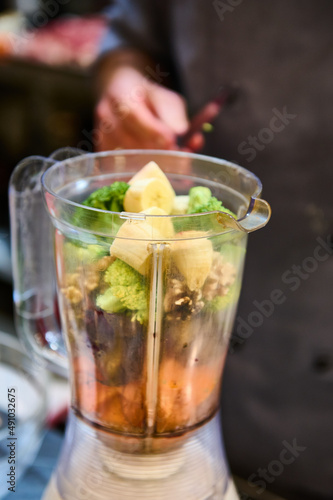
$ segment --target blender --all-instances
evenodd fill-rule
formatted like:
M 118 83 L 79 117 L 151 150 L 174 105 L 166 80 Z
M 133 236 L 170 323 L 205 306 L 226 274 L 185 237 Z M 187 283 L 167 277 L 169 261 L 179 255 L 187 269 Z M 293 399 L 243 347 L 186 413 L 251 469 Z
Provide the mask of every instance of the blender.
M 240 166 L 218 159 L 182 152 L 132 150 L 85 154 L 77 150 L 58 150 L 51 158 L 31 157 L 24 160 L 14 170 L 10 184 L 10 203 L 16 321 L 21 338 L 38 362 L 42 358 L 52 370 L 68 375 L 71 387 L 71 404 L 62 452 L 52 478 L 43 496 L 43 500 L 166 499 L 206 500 L 238 498 L 225 456 L 220 425 L 219 402 L 223 368 L 240 292 L 248 233 L 265 226 L 270 216 L 270 206 L 260 197 L 261 183 L 256 176 Z M 91 193 L 117 182 L 128 183 L 150 163 L 155 161 L 178 196 L 184 196 L 195 186 L 207 187 L 228 209 L 201 213 L 174 213 L 162 215 L 157 211 L 109 211 L 83 203 Z

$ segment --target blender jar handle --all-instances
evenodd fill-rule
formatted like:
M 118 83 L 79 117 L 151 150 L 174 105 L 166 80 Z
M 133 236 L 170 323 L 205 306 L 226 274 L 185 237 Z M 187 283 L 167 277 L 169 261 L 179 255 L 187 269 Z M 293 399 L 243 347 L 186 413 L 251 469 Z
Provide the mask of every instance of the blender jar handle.
M 60 327 L 56 287 L 53 236 L 54 232 L 51 221 L 44 205 L 41 182 L 41 177 L 46 170 L 57 161 L 84 153 L 79 150 L 68 148 L 54 152 L 51 158 L 46 158 L 35 156 L 24 159 L 17 165 L 10 179 L 9 193 L 12 256 L 15 316 L 18 333 L 25 346 L 37 360 L 43 360 L 52 371 L 63 375 L 67 374 L 67 364 L 66 351 Z

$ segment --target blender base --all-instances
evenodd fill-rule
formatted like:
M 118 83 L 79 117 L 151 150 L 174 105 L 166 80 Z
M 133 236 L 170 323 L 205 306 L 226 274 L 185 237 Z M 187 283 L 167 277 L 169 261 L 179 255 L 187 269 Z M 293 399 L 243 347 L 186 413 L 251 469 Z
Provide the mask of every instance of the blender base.
M 148 500 L 240 500 L 231 478 L 223 450 L 218 415 L 202 426 L 191 432 L 180 441 L 178 446 L 163 451 L 144 454 L 122 452 L 110 447 L 107 442 L 108 433 L 94 428 L 71 413 L 67 425 L 65 441 L 57 468 L 41 500 L 123 500 L 127 499 Z
M 61 497 L 57 489 L 55 477 L 52 478 L 43 496 L 42 500 L 62 500 L 70 498 L 70 493 L 65 497 Z M 227 490 L 223 496 L 218 496 L 218 493 L 214 494 L 215 495 L 210 497 L 206 500 L 239 500 L 240 498 L 236 490 L 234 483 L 230 480 L 229 486 Z M 120 499 L 121 497 L 117 496 L 119 497 L 114 497 Z M 80 496 L 75 498 L 81 498 Z M 81 497 L 84 498 L 89 498 L 87 497 Z M 126 498 L 125 496 L 121 498 Z M 111 498 L 113 497 L 108 497 Z M 192 497 L 195 498 L 197 497 Z

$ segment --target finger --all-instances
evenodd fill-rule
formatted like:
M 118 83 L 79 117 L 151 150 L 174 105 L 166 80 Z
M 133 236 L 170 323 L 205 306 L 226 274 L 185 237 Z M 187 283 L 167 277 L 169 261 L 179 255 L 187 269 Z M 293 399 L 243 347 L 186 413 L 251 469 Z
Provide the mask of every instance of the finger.
M 142 147 L 148 148 L 148 147 L 164 149 L 168 149 L 174 146 L 176 140 L 174 132 L 157 117 L 156 117 L 145 103 L 139 103 L 131 109 L 130 109 L 122 124 L 127 131 L 133 135 L 134 139 L 141 143 Z
M 97 107 L 97 114 L 101 119 L 112 114 L 116 129 L 121 128 L 127 131 L 127 134 L 132 135 L 133 140 L 137 147 L 148 148 L 168 149 L 175 144 L 175 138 L 173 132 L 154 115 L 147 105 L 146 101 L 124 101 L 117 99 L 107 93 Z
M 176 134 L 183 134 L 188 130 L 189 124 L 187 114 L 185 100 L 180 95 L 175 92 L 160 86 L 154 85 L 149 95 L 150 100 L 153 106 L 153 109 L 157 116 Z
M 167 149 L 175 143 L 175 137 L 173 131 L 157 117 L 150 108 L 147 96 L 153 85 L 142 77 L 141 74 L 139 78 L 135 75 L 134 81 L 132 75 L 127 73 L 125 78 L 116 79 L 106 92 L 105 97 L 113 114 L 117 119 L 117 127 L 122 126 L 128 133 L 133 135 L 133 139 L 139 143 L 141 147 L 157 147 L 163 149 Z M 127 86 L 130 82 L 130 87 Z
M 97 106 L 95 112 L 95 124 L 93 137 L 94 147 L 95 151 L 103 151 L 118 148 L 136 148 L 140 147 L 140 142 L 138 142 L 132 134 L 128 133 L 117 116 L 112 111 L 109 100 L 106 98 L 100 101 Z
M 189 139 L 185 144 L 185 148 L 187 148 L 191 151 L 196 152 L 202 149 L 204 145 L 204 137 L 202 133 L 200 132 L 195 132 Z

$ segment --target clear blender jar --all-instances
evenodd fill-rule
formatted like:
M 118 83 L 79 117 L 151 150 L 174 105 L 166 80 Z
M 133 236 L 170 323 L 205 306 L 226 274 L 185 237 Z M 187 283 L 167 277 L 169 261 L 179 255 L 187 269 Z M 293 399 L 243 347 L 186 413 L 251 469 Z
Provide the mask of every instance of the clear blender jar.
M 224 364 L 240 291 L 248 233 L 265 225 L 270 217 L 270 206 L 260 198 L 261 182 L 249 171 L 225 161 L 187 153 L 158 151 L 114 151 L 70 157 L 69 153 L 59 152 L 51 159 L 33 158 L 22 161 L 11 178 L 10 195 L 17 323 L 23 339 L 37 357 L 42 356 L 57 371 L 68 371 L 71 386 L 72 402 L 62 454 L 43 500 L 62 499 L 188 499 L 199 500 L 237 498 L 225 456 L 220 428 L 219 401 Z M 235 216 L 223 211 L 195 214 L 159 215 L 148 213 L 111 212 L 82 205 L 82 201 L 97 189 L 118 181 L 128 182 L 149 161 L 155 161 L 167 176 L 177 195 L 186 194 L 193 186 L 206 186 Z

